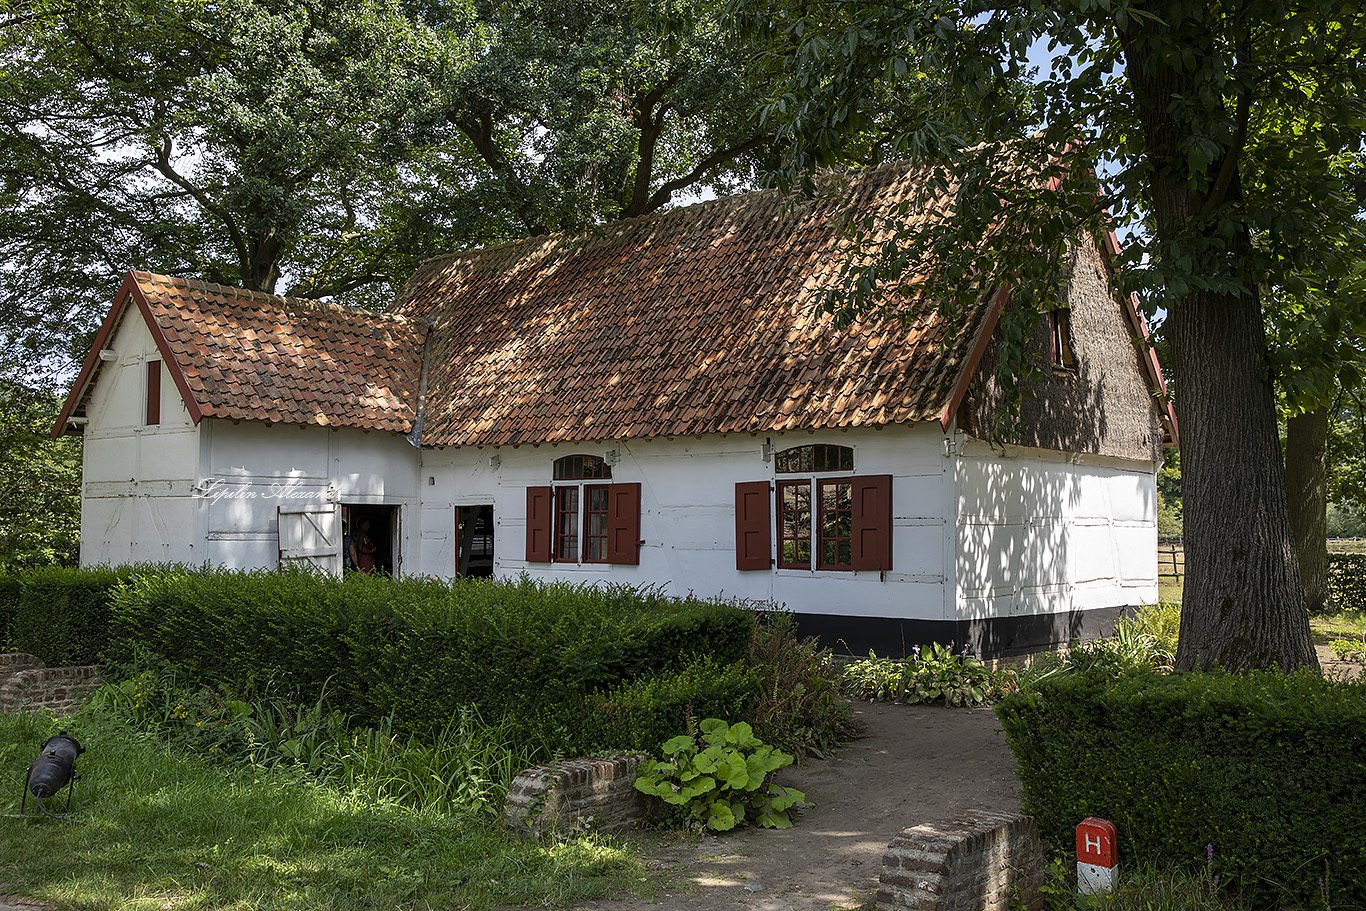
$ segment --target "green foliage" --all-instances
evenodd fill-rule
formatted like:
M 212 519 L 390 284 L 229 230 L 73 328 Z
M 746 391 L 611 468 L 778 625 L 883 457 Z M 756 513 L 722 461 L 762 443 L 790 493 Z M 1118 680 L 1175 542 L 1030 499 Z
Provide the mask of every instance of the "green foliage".
M 136 568 L 111 569 L 106 567 L 85 569 L 51 567 L 14 574 L 0 574 L 0 605 L 0 634 L 8 624 L 8 641 L 15 650 L 35 655 L 51 667 L 99 664 L 109 636 L 110 603 L 114 590 L 132 575 L 143 570 Z
M 1164 464 L 1157 477 L 1158 507 L 1158 533 L 1160 537 L 1180 537 L 1183 532 L 1183 504 L 1179 450 L 1169 448 L 1164 455 Z
M 976 658 L 955 654 L 946 646 L 931 642 L 927 649 L 915 648 L 916 656 L 910 659 L 880 658 L 871 652 L 868 658 L 850 664 L 844 670 L 844 688 L 852 697 L 873 700 L 884 700 L 907 704 L 943 702 L 946 706 L 977 706 L 994 702 L 1017 689 L 1015 671 L 1008 669 L 992 671 Z
M 1359 808 L 1366 795 L 1366 685 L 1334 683 L 1308 672 L 1287 676 L 1275 672 L 1158 674 L 1146 671 L 1109 674 L 1085 671 L 1048 678 L 998 704 L 997 712 L 1020 767 L 1025 811 L 1036 817 L 1044 836 L 1055 844 L 1069 843 L 1079 819 L 1095 815 L 1115 822 L 1128 863 L 1197 871 L 1208 861 L 1225 887 L 1240 889 L 1257 901 L 1308 902 L 1314 898 L 1327 861 L 1335 871 L 1366 869 L 1366 843 L 1359 838 Z M 1338 878 L 1332 899 L 1343 907 L 1366 900 L 1366 881 Z
M 673 3 L 663 23 L 652 6 L 597 1 L 537 0 L 513 5 L 249 0 L 210 3 L 133 0 L 123 3 L 46 3 L 47 14 L 0 28 L 0 53 L 7 62 L 0 102 L 0 258 L 18 265 L 0 278 L 0 368 L 36 375 L 71 372 L 127 268 L 149 269 L 241 287 L 376 307 L 428 256 L 555 231 L 581 231 L 602 220 L 646 214 L 669 205 L 675 193 L 710 185 L 723 191 L 754 180 L 772 141 L 754 113 L 767 74 L 754 52 L 725 32 L 714 3 Z
M 1342 554 L 1330 553 L 1327 558 L 1329 588 L 1337 605 L 1340 610 L 1354 612 L 1366 612 L 1366 554 Z
M 788 810 L 806 797 L 798 790 L 769 783 L 769 775 L 791 764 L 793 757 L 760 741 L 748 723 L 728 724 L 721 719 L 707 718 L 698 725 L 701 737 L 688 733 L 670 739 L 659 748 L 665 759 L 647 761 L 641 766 L 634 786 L 643 793 L 657 798 L 673 809 L 673 818 L 715 831 L 727 831 L 750 820 L 761 827 L 782 828 L 792 825 Z
M 97 907 L 125 911 L 139 907 L 153 894 L 159 906 L 307 911 L 367 911 L 378 908 L 457 908 L 487 911 L 513 903 L 536 907 L 573 907 L 595 899 L 640 878 L 639 865 L 628 851 L 591 836 L 564 843 L 541 843 L 507 837 L 494 817 L 452 805 L 413 809 L 372 791 L 303 774 L 291 764 L 275 769 L 211 762 L 162 738 L 135 732 L 104 710 L 85 709 L 67 720 L 32 713 L 0 716 L 0 764 L 13 787 L 0 791 L 0 814 L 19 812 L 19 780 L 41 743 L 60 726 L 69 729 L 88 750 L 76 767 L 85 775 L 73 794 L 72 814 L 80 824 L 6 820 L 11 829 L 0 843 L 7 890 L 68 908 Z M 416 762 L 411 773 L 424 774 Z
M 89 710 L 130 731 L 150 733 L 167 744 L 210 763 L 237 763 L 257 769 L 294 769 L 368 801 L 394 803 L 420 812 L 497 814 L 515 773 L 533 764 L 525 753 L 505 745 L 506 729 L 485 725 L 474 708 L 462 705 L 435 736 L 421 739 L 397 737 L 388 718 L 370 728 L 353 728 L 346 716 L 329 705 L 325 693 L 306 703 L 273 693 L 249 701 L 236 698 L 224 688 L 205 685 L 188 686 L 172 664 L 144 653 L 121 681 L 104 685 L 89 701 Z
M 1366 662 L 1366 637 L 1356 640 L 1343 638 L 1330 640 L 1329 647 L 1339 661 L 1349 662 L 1354 661 L 1359 663 Z
M 859 731 L 848 704 L 836 701 L 842 670 L 834 663 L 830 650 L 821 648 L 814 636 L 799 640 L 795 633 L 795 622 L 790 614 L 773 612 L 761 616 L 754 626 L 749 647 L 748 664 L 757 676 L 755 702 L 747 717 L 751 719 L 758 737 L 792 754 L 799 763 L 808 752 L 821 757 Z
M 375 726 L 388 717 L 399 735 L 435 736 L 462 705 L 475 705 L 485 719 L 508 722 L 516 739 L 553 751 L 634 746 L 633 726 L 659 724 L 676 731 L 682 714 L 665 681 L 681 684 L 683 696 L 727 712 L 739 711 L 751 690 L 737 672 L 716 672 L 744 658 L 753 615 L 730 603 L 670 599 L 651 591 L 541 583 L 525 577 L 506 583 L 469 579 L 446 583 L 428 579 L 389 580 L 354 573 L 341 582 L 304 572 L 173 572 L 144 575 L 115 593 L 108 653 L 114 663 L 128 664 L 139 649 L 167 658 L 192 682 L 210 682 L 252 699 L 273 687 L 286 694 L 319 693 L 326 683 L 331 703 L 360 726 Z M 624 690 L 623 715 L 596 716 L 585 707 Z
M 754 698 L 760 671 L 741 662 L 722 664 L 713 657 L 704 655 L 676 670 L 667 670 L 641 677 L 618 686 L 585 694 L 575 707 L 556 711 L 553 717 L 547 717 L 537 729 L 542 739 L 540 753 L 587 754 L 603 747 L 649 752 L 699 714 L 734 721 L 754 717 Z
M 54 395 L 0 380 L 0 572 L 50 565 L 73 565 L 79 556 L 81 461 L 81 437 L 65 436 L 53 441 L 49 434 L 61 404 Z

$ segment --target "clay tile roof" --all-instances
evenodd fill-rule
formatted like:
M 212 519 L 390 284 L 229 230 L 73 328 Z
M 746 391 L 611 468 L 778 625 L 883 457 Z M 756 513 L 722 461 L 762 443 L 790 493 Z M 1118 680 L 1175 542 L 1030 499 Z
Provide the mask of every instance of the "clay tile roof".
M 131 275 L 170 347 L 192 395 L 204 416 L 280 423 L 351 427 L 409 433 L 416 419 L 426 325 L 420 321 L 318 302 L 245 291 L 224 286 L 136 271 Z
M 883 314 L 841 329 L 813 304 L 821 289 L 831 285 L 846 257 L 834 221 L 841 203 L 852 199 L 859 212 L 880 215 L 917 198 L 923 182 L 899 163 L 865 171 L 842 189 L 839 202 L 818 200 L 793 207 L 774 191 L 751 193 L 603 226 L 579 237 L 546 236 L 431 260 L 422 266 L 400 294 L 396 313 L 435 322 L 422 443 L 440 446 L 583 441 L 679 435 L 871 426 L 939 419 L 988 309 L 984 303 L 954 327 L 938 316 L 933 303 L 901 300 Z

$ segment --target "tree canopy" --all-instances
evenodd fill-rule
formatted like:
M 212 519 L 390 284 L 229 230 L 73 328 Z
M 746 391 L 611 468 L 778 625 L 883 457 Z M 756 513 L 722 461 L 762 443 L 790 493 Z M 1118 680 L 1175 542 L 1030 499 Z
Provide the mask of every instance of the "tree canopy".
M 605 219 L 644 214 L 669 204 L 675 193 L 709 185 L 723 190 L 754 178 L 772 140 L 757 124 L 754 100 L 768 83 L 759 56 L 724 38 L 717 8 L 703 0 L 672 6 L 674 19 L 665 29 L 639 1 L 551 0 L 517 3 L 374 0 L 8 0 L 0 43 L 6 62 L 0 81 L 0 330 L 9 370 L 40 377 L 68 374 L 127 268 L 147 269 L 258 290 L 381 307 L 421 258 L 553 230 L 579 230 Z
M 830 304 L 851 313 L 877 305 L 888 282 L 927 268 L 946 296 L 964 300 L 1009 283 L 1017 309 L 1047 306 L 1053 252 L 1062 239 L 1115 224 L 1140 227 L 1126 250 L 1128 287 L 1140 291 L 1151 312 L 1163 306 L 1181 430 L 1187 566 L 1179 666 L 1282 667 L 1316 664 L 1291 547 L 1269 351 L 1263 322 L 1264 288 L 1289 286 L 1311 263 L 1322 269 L 1333 252 L 1318 240 L 1359 198 L 1334 164 L 1343 155 L 1360 154 L 1366 115 L 1366 68 L 1361 57 L 1366 15 L 1359 7 L 1317 0 L 1190 3 L 1179 0 L 1082 0 L 1012 3 L 917 0 L 895 4 L 731 0 L 736 22 L 789 63 L 788 75 L 765 109 L 793 163 L 787 180 L 835 155 L 844 135 L 864 129 L 877 98 L 922 84 L 926 72 L 940 73 L 950 91 L 898 128 L 897 149 L 959 176 L 956 244 L 909 227 L 898 244 L 876 251 L 853 268 Z M 1007 116 L 1008 86 L 1025 71 L 1029 47 L 1044 40 L 1056 55 L 1051 72 L 1039 75 L 1032 96 L 1034 133 L 1023 141 Z M 1007 155 L 1043 176 L 1049 192 L 1022 191 L 1003 159 L 1003 141 L 1014 138 Z M 1094 182 L 1078 147 L 1110 168 Z M 998 141 L 973 146 L 965 137 L 975 129 Z

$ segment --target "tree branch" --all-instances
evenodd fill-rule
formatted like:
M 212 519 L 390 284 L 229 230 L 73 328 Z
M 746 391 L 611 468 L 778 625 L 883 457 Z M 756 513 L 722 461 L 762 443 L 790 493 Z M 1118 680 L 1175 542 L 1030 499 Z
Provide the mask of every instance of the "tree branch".
M 649 199 L 640 211 L 624 211 L 622 217 L 634 217 L 655 211 L 668 203 L 673 191 L 685 188 L 695 183 L 711 169 L 731 161 L 755 149 L 760 148 L 773 141 L 774 135 L 768 133 L 755 136 L 741 144 L 717 151 L 708 156 L 694 169 L 681 177 L 665 182 Z
M 157 152 L 153 167 L 171 182 L 180 187 L 206 211 L 214 215 L 223 223 L 238 254 L 243 277 L 250 274 L 251 263 L 247 243 L 231 214 L 217 204 L 200 188 L 192 184 L 172 167 L 169 159 L 172 148 L 172 140 L 166 136 Z

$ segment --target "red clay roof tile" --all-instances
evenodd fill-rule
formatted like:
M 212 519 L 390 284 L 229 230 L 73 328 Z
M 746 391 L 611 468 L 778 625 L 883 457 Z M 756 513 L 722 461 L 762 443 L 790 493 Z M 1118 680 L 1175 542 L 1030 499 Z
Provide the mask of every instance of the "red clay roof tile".
M 422 441 L 432 445 L 497 445 L 876 425 L 939 419 L 987 308 L 982 306 L 955 328 L 938 316 L 933 305 L 914 300 L 843 329 L 814 307 L 815 295 L 834 280 L 845 256 L 835 225 L 838 203 L 819 200 L 794 207 L 773 191 L 748 194 L 600 227 L 581 237 L 541 237 L 427 261 L 407 284 L 395 309 L 401 315 L 435 322 Z M 873 169 L 849 182 L 845 194 L 870 214 L 885 213 L 918 192 L 921 184 L 902 164 Z
M 421 321 L 306 300 L 249 292 L 211 284 L 135 271 L 132 275 L 164 336 L 177 342 L 170 347 L 203 414 L 211 417 L 409 432 L 416 419 L 415 399 L 427 326 Z

